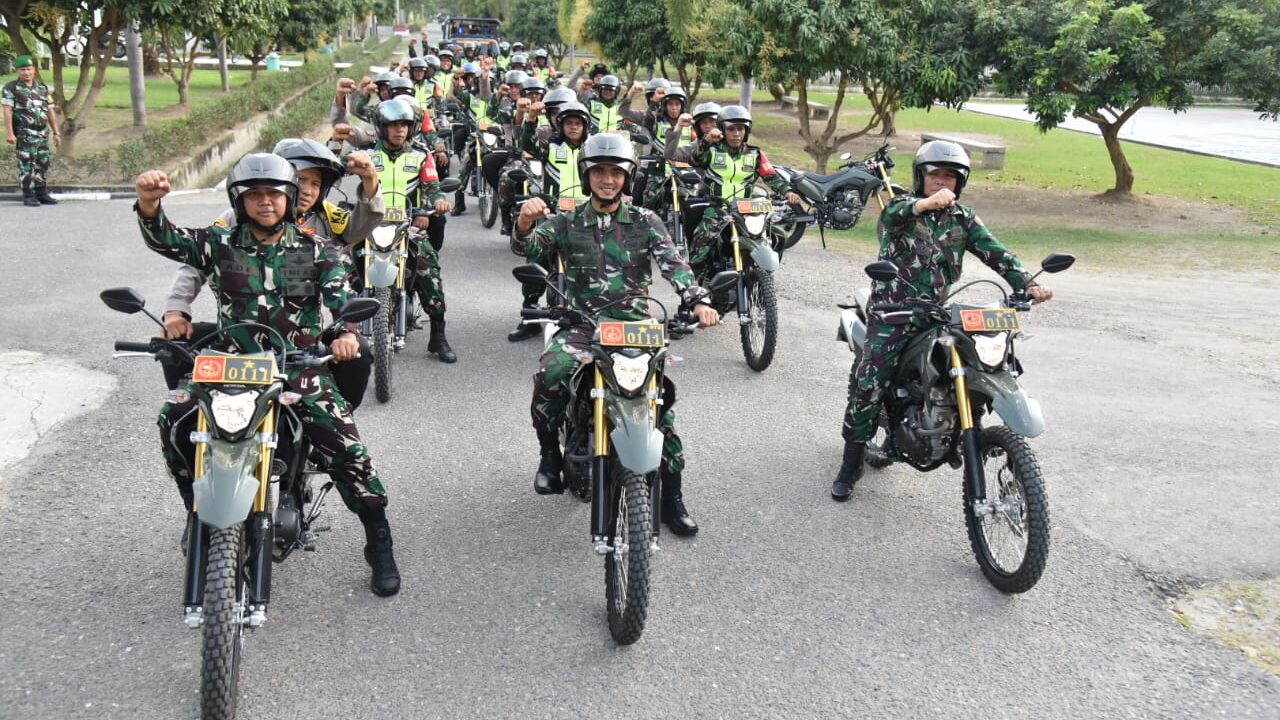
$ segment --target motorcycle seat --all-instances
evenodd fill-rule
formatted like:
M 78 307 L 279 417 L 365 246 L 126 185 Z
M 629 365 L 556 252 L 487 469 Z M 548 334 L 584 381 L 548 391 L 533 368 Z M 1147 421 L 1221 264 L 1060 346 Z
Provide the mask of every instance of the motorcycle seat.
M 818 184 L 824 184 L 833 180 L 838 176 L 844 174 L 843 170 L 827 174 L 819 174 L 805 171 L 802 177 L 810 180 Z

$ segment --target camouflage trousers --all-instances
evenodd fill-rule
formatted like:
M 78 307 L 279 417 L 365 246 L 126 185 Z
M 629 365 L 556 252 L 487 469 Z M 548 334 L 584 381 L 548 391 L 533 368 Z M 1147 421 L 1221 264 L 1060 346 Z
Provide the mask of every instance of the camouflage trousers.
M 570 396 L 570 382 L 576 369 L 580 364 L 574 355 L 589 351 L 591 343 L 590 334 L 580 329 L 569 329 L 558 332 L 541 358 L 538 371 L 534 375 L 534 391 L 531 406 L 531 414 L 535 429 L 558 430 L 564 419 Z M 664 398 L 664 412 L 658 424 L 658 428 L 664 436 L 662 456 L 662 470 L 664 474 L 673 475 L 681 473 L 684 467 L 683 445 L 674 428 L 674 397 Z
M 724 229 L 723 216 L 719 208 L 713 206 L 706 208 L 689 238 L 689 264 L 694 271 L 695 277 L 699 277 L 700 270 L 707 261 L 711 257 Z
M 289 389 L 303 394 L 302 399 L 291 407 L 302 422 L 302 431 L 321 458 L 321 464 L 328 472 L 348 508 L 354 512 L 387 507 L 387 497 L 365 445 L 361 441 L 349 407 L 343 399 L 328 372 L 310 371 L 287 384 Z M 189 438 L 196 425 L 196 399 L 180 403 L 167 403 L 162 407 L 157 422 L 160 432 L 163 457 L 185 503 L 190 509 L 192 501 L 192 463 L 195 449 Z M 184 387 L 189 391 L 193 388 L 189 384 Z
M 865 443 L 873 437 L 886 393 L 890 386 L 902 353 L 909 341 L 925 329 L 915 324 L 891 325 L 880 322 L 873 322 L 868 326 L 866 342 L 861 360 L 851 369 L 853 386 L 847 405 L 843 427 L 843 436 L 846 441 Z
M 25 137 L 19 139 L 16 146 L 16 154 L 18 166 L 18 174 L 22 190 L 26 194 L 34 193 L 46 187 L 49 167 L 51 160 L 51 153 L 48 138 L 33 140 Z
M 522 157 L 517 157 L 506 164 L 501 172 L 498 190 L 499 205 L 504 208 L 512 208 L 516 201 L 515 196 L 522 191 L 521 183 L 516 182 L 509 174 L 514 170 L 519 168 L 528 172 L 528 165 Z
M 439 255 L 439 250 L 443 243 L 444 228 L 446 220 L 443 216 L 433 215 L 426 233 L 416 229 L 410 231 L 410 267 L 414 271 L 413 287 L 419 298 L 419 302 L 428 316 L 436 318 L 444 317 L 446 306 Z

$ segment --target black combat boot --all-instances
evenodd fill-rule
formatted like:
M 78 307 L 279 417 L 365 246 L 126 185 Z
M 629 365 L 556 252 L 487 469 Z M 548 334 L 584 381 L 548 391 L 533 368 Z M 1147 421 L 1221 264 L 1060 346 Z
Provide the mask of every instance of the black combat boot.
M 518 342 L 539 335 L 541 331 L 541 325 L 537 324 L 527 324 L 522 321 L 508 334 L 507 339 L 511 342 Z M 523 298 L 522 308 L 532 308 L 537 307 L 539 299 L 541 295 L 541 287 L 534 292 L 530 293 L 526 291 Z
M 690 516 L 684 504 L 682 494 L 682 475 L 678 473 L 670 473 L 663 469 L 661 473 L 661 511 L 662 519 L 674 534 L 681 537 L 689 537 L 698 534 L 699 527 Z
M 459 216 L 465 212 L 466 212 L 466 205 L 465 200 L 466 196 L 464 190 L 460 189 L 455 194 L 455 202 L 450 214 L 452 216 Z
M 561 478 L 563 463 L 558 434 L 555 430 L 541 430 L 537 433 L 540 446 L 541 459 L 536 473 L 534 487 L 537 495 L 562 494 L 564 490 Z
M 862 477 L 866 445 L 865 443 L 846 441 L 841 467 L 831 489 L 831 495 L 833 499 L 839 502 L 847 501 L 851 496 L 854 484 Z
M 512 212 L 513 208 L 509 206 L 504 206 L 500 208 L 501 222 L 501 235 L 509 237 L 513 234 L 513 223 Z
M 44 205 L 55 205 L 59 202 L 50 195 L 47 186 L 39 186 L 36 190 L 35 195 L 38 203 Z
M 430 330 L 431 334 L 427 348 L 428 352 L 435 353 L 441 362 L 448 363 L 454 363 L 458 360 L 456 354 L 452 349 L 445 334 L 445 328 L 446 324 L 444 318 L 432 316 L 430 320 Z
M 400 577 L 393 553 L 392 547 L 393 543 L 385 510 L 365 510 L 358 513 L 365 530 L 367 543 L 364 549 L 365 559 L 372 569 L 371 588 L 375 594 L 384 597 L 395 595 L 400 590 Z
M 23 202 L 24 206 L 33 207 L 37 207 L 41 204 L 33 191 L 24 190 L 23 195 Z

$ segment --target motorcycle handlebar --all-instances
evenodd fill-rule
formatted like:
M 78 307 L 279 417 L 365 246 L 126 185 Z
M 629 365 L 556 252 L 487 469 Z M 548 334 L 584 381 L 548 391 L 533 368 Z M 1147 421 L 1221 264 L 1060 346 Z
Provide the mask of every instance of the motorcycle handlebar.
M 143 343 L 117 340 L 114 344 L 114 350 L 121 352 L 136 352 L 149 353 L 153 351 L 150 343 Z
M 523 319 L 553 319 L 553 312 L 549 309 L 532 307 L 530 308 L 523 308 L 520 314 Z

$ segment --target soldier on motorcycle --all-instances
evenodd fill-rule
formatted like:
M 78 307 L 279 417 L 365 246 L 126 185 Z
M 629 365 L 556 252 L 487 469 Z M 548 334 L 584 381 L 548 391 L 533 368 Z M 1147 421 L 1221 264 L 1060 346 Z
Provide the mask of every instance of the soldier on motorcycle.
M 585 314 L 622 320 L 637 320 L 647 317 L 646 291 L 651 282 L 651 260 L 656 261 L 662 274 L 693 309 L 701 327 L 719 323 L 719 313 L 707 303 L 708 292 L 698 286 L 660 220 L 652 213 L 621 199 L 636 167 L 635 151 L 628 139 L 608 134 L 592 136 L 583 146 L 578 162 L 578 173 L 589 185 L 590 201 L 534 226 L 550 212 L 539 198 L 524 204 L 514 231 L 530 261 L 550 266 L 549 255 L 558 254 L 565 259 L 569 306 Z M 569 397 L 569 381 L 578 363 L 577 354 L 589 348 L 592 335 L 580 327 L 558 331 L 542 358 L 535 376 L 531 412 L 542 455 L 535 477 L 535 491 L 541 494 L 563 493 L 561 475 L 563 464 L 558 435 Z M 682 495 L 683 455 L 681 441 L 675 432 L 672 405 L 667 403 L 659 426 L 665 437 L 661 467 L 663 518 L 675 534 L 688 537 L 699 530 L 685 508 Z M 633 301 L 604 306 L 625 297 L 635 297 Z
M 178 228 L 165 216 L 160 201 L 171 190 L 167 175 L 158 169 L 142 173 L 136 180 L 138 221 L 146 246 L 165 257 L 191 265 L 205 274 L 218 297 L 219 325 L 225 328 L 240 323 L 259 323 L 276 329 L 288 350 L 309 348 L 321 340 L 321 305 L 337 312 L 349 295 L 345 266 L 328 242 L 295 225 L 298 186 L 294 167 L 277 155 L 253 154 L 241 159 L 228 175 L 226 188 L 236 218 L 234 227 Z M 303 420 L 302 426 L 349 509 L 361 519 L 366 535 L 365 557 L 372 569 L 371 586 L 374 593 L 383 596 L 397 594 L 400 584 L 386 512 L 387 495 L 354 423 L 349 408 L 327 370 L 308 369 L 291 371 L 286 387 L 302 396 L 293 409 Z M 162 407 L 158 422 L 165 461 L 190 513 L 193 501 L 193 447 L 190 436 L 195 424 L 195 397 L 187 387 L 186 399 L 175 398 Z M 245 327 L 228 331 L 218 349 L 248 353 L 274 349 L 273 344 L 261 330 Z M 353 360 L 359 347 L 354 331 L 346 327 L 328 345 L 337 362 Z
M 951 285 L 960 279 L 964 252 L 969 251 L 1008 282 L 1016 290 L 1025 290 L 1036 304 L 1053 298 L 1053 293 L 1030 279 L 1019 260 L 994 237 L 969 206 L 957 203 L 971 171 L 968 155 L 959 144 L 934 140 L 919 147 L 913 162 L 913 195 L 898 196 L 883 210 L 879 259 L 893 261 L 899 269 L 899 280 L 873 283 L 867 330 L 866 351 L 853 371 L 857 389 L 850 395 L 843 424 L 844 450 L 842 464 L 831 489 L 832 499 L 847 502 L 857 481 L 862 477 L 867 442 L 873 437 L 884 396 L 892 380 L 901 353 L 913 336 L 929 328 L 916 322 L 894 326 L 876 319 L 875 307 L 914 298 L 943 303 Z

